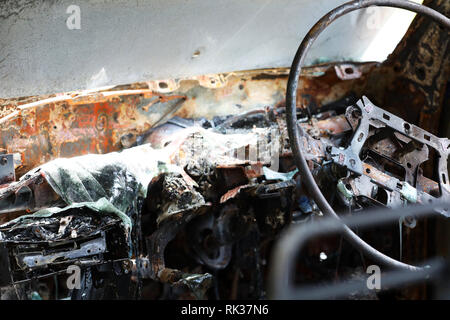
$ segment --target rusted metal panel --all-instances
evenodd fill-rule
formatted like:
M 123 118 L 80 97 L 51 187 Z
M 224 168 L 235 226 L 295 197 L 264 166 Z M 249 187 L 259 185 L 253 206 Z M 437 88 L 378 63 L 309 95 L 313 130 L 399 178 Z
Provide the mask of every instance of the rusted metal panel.
M 174 116 L 211 119 L 216 116 L 242 113 L 256 109 L 283 105 L 288 69 L 270 69 L 193 77 L 189 79 L 164 80 L 133 84 L 99 91 L 85 91 L 47 96 L 18 99 L 1 100 L 4 117 L 0 119 L 0 147 L 4 152 L 20 154 L 21 162 L 15 166 L 18 177 L 34 167 L 59 157 L 70 157 L 91 153 L 105 153 L 119 150 L 133 145 L 137 137 Z M 307 68 L 301 80 L 305 83 L 304 94 L 315 98 L 309 100 L 309 108 L 318 108 L 348 95 L 353 89 L 354 81 L 363 81 L 356 79 L 343 82 L 337 77 L 334 64 Z M 342 118 L 335 121 L 326 120 L 317 122 L 319 128 L 334 134 L 347 130 L 348 126 Z M 358 66 L 363 77 L 373 67 L 371 63 Z
M 440 26 L 426 17 L 418 15 L 404 37 L 389 58 L 378 68 L 373 70 L 366 89 L 368 97 L 377 103 L 386 107 L 390 111 L 410 122 L 434 134 L 438 134 L 440 116 L 447 83 L 450 73 L 450 63 L 448 30 Z M 435 9 L 447 16 L 450 14 L 450 2 L 445 0 L 425 0 L 424 5 Z
M 174 95 L 169 97 L 153 93 L 147 90 L 136 90 L 134 91 L 97 94 L 93 96 L 81 97 L 53 98 L 36 103 L 20 106 L 18 110 L 1 119 L 0 139 L 2 148 L 21 154 L 22 164 L 17 170 L 18 176 L 38 165 L 59 157 L 70 157 L 90 153 L 105 153 L 122 149 L 121 137 L 127 133 L 142 133 L 150 128 L 160 119 L 162 114 L 175 107 L 184 97 Z M 149 109 L 144 108 L 150 104 L 154 104 L 153 108 Z M 91 98 L 94 102 L 90 102 Z

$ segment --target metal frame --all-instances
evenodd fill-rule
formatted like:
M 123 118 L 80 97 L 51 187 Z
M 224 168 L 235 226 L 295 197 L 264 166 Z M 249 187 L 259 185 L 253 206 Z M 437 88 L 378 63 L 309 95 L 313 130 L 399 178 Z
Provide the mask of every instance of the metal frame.
M 351 290 L 364 288 L 365 283 L 357 282 L 344 283 L 336 286 L 318 287 L 303 287 L 295 288 L 293 284 L 294 270 L 296 259 L 300 250 L 308 240 L 316 237 L 344 231 L 348 227 L 365 227 L 377 225 L 413 216 L 415 218 L 438 215 L 440 211 L 449 211 L 450 202 L 436 201 L 435 203 L 422 206 L 410 206 L 407 211 L 405 208 L 372 210 L 361 215 L 357 215 L 340 219 L 328 218 L 318 222 L 301 225 L 293 225 L 286 231 L 275 245 L 271 261 L 269 284 L 269 294 L 271 299 L 325 299 L 344 295 Z M 382 276 L 382 283 L 391 286 L 397 286 L 430 279 L 441 274 L 449 264 L 439 259 L 427 261 L 420 270 L 396 270 Z

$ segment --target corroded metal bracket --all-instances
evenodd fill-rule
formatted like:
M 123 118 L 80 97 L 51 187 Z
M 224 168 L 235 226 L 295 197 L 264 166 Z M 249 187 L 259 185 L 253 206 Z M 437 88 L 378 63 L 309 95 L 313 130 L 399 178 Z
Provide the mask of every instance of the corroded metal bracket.
M 363 162 L 360 157 L 362 149 L 369 138 L 369 127 L 380 128 L 386 127 L 394 130 L 404 136 L 415 141 L 418 145 L 425 146 L 432 148 L 439 154 L 438 173 L 439 171 L 439 187 L 441 195 L 444 197 L 450 196 L 450 191 L 447 167 L 447 161 L 450 149 L 450 140 L 446 138 L 440 138 L 374 105 L 367 97 L 363 97 L 356 105 L 347 109 L 346 117 L 351 126 L 354 128 L 354 132 L 347 148 L 343 149 L 335 147 L 331 147 L 330 151 L 332 160 L 337 164 L 347 169 L 358 176 L 368 176 L 370 181 L 380 184 L 391 192 L 395 190 L 399 193 L 413 202 L 417 201 L 417 193 L 413 198 L 408 191 L 410 186 L 407 181 L 402 181 L 388 175 L 384 175 L 376 179 L 373 175 L 381 172 L 369 165 Z M 418 191 L 420 202 L 432 202 L 434 197 L 424 192 Z M 415 163 L 415 168 L 408 168 L 412 165 L 406 160 L 401 164 L 407 171 L 414 170 L 417 176 L 418 166 L 422 163 Z M 429 157 L 425 157 L 421 160 L 426 161 Z

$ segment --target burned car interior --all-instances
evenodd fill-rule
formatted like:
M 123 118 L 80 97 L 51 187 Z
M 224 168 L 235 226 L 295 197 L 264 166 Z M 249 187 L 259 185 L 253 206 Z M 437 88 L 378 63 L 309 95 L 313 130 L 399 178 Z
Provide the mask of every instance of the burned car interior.
M 0 296 L 2 300 L 237 300 L 294 299 L 409 300 L 450 299 L 448 272 L 450 265 L 450 179 L 448 170 L 450 147 L 450 57 L 449 52 L 450 2 L 445 0 L 406 1 L 402 0 L 360 0 L 340 3 L 336 8 L 329 7 L 301 38 L 290 58 L 291 65 L 158 79 L 147 79 L 105 87 L 0 97 Z M 417 13 L 393 51 L 382 61 L 307 61 L 307 55 L 320 34 L 351 12 L 376 6 Z M 367 287 L 368 270 L 374 266 L 383 272 L 382 289 Z M 204 53 L 201 49 L 192 56 L 193 60 Z

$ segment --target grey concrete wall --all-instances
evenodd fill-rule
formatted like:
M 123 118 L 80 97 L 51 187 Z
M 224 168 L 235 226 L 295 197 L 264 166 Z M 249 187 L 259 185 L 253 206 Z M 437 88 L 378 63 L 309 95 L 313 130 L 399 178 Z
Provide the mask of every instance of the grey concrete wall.
M 299 43 L 310 27 L 326 12 L 345 1 L 341 0 L 157 0 L 149 1 L 95 0 L 12 0 L 0 2 L 0 97 L 9 97 L 53 93 L 140 81 L 171 78 L 202 74 L 271 67 L 288 67 Z M 309 62 L 321 58 L 333 60 L 359 60 L 378 30 L 367 29 L 367 13 L 361 12 L 340 20 L 325 34 L 321 37 L 311 54 Z M 70 5 L 78 5 L 80 9 L 80 29 L 70 30 L 65 23 L 70 15 L 65 12 Z M 391 14 L 390 8 L 383 12 L 381 23 Z

